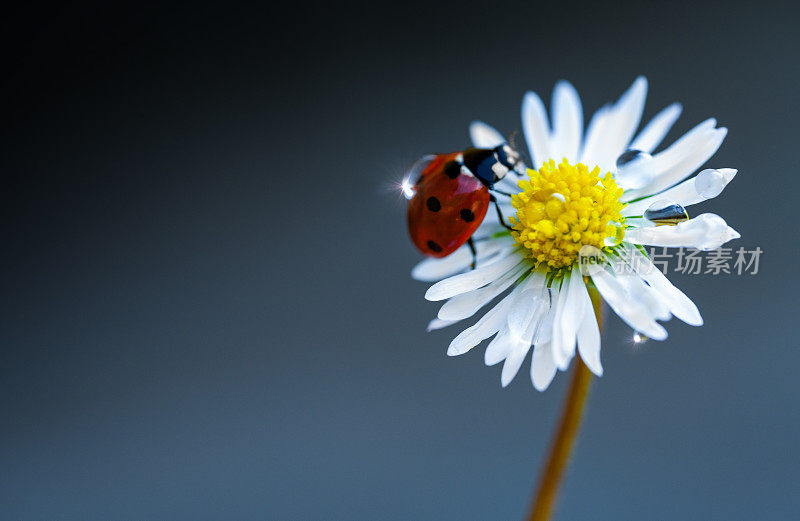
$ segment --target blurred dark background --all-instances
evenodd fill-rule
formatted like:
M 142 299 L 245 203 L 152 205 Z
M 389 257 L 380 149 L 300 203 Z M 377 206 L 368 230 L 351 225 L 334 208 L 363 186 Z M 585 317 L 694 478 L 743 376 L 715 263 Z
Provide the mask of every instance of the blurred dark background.
M 676 99 L 685 109 L 667 142 L 711 115 L 731 132 L 711 164 L 741 171 L 722 196 L 692 211 L 717 211 L 743 235 L 733 246 L 764 249 L 758 276 L 670 276 L 699 304 L 707 325 L 695 329 L 672 320 L 668 341 L 635 347 L 621 321 L 611 318 L 602 347 L 606 375 L 595 383 L 586 420 L 560 504 L 559 519 L 791 519 L 800 508 L 797 306 L 798 112 L 800 13 L 795 6 L 765 2 L 676 5 L 641 3 L 304 3 L 243 8 L 230 3 L 175 6 L 53 7 L 40 4 L 6 11 L 2 18 L 3 107 L 0 272 L 0 520 L 254 519 L 299 520 L 516 520 L 524 513 L 568 379 L 562 374 L 544 395 L 533 390 L 525 368 L 508 389 L 500 389 L 498 367 L 484 368 L 482 349 L 452 360 L 444 355 L 453 331 L 424 332 L 438 307 L 422 299 L 426 286 L 407 277 L 419 257 L 406 237 L 404 207 L 392 185 L 417 155 L 465 147 L 469 120 L 481 117 L 505 132 L 520 128 L 519 107 L 525 89 L 537 90 L 548 103 L 554 82 L 568 78 L 582 94 L 585 116 L 622 93 L 639 73 L 651 80 L 645 119 Z

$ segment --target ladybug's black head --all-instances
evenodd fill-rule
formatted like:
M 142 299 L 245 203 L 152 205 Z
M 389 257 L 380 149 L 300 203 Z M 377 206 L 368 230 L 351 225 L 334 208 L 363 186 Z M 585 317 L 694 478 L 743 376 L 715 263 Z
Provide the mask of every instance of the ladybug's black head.
M 502 179 L 508 171 L 517 171 L 519 167 L 524 166 L 522 163 L 522 159 L 519 153 L 507 143 L 500 145 L 494 149 L 495 154 L 502 165 L 506 167 L 506 172 L 498 178 Z
M 490 187 L 500 180 L 504 178 L 509 171 L 516 170 L 523 166 L 520 155 L 508 143 L 504 143 L 492 149 L 483 149 L 471 148 L 464 151 L 463 156 L 464 165 L 479 179 L 486 185 Z

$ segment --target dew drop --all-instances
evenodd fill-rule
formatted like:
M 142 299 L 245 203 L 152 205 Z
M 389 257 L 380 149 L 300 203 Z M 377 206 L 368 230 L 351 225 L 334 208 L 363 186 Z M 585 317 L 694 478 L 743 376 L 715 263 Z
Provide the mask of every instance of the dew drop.
M 656 224 L 667 225 L 675 225 L 689 219 L 688 213 L 683 206 L 674 202 L 670 201 L 659 200 L 650 205 L 644 213 L 644 218 Z
M 622 241 L 624 237 L 624 228 L 622 224 L 616 221 L 612 221 L 608 223 L 608 227 L 614 227 L 614 233 L 607 236 L 604 240 L 604 245 L 611 247 L 619 245 Z
M 635 161 L 641 160 L 647 158 L 652 159 L 651 155 L 643 151 L 636 149 L 628 149 L 622 154 L 617 158 L 616 163 L 617 167 L 621 168 Z
M 654 177 L 654 173 L 652 168 L 653 158 L 649 153 L 635 149 L 629 149 L 619 156 L 616 161 L 617 172 L 615 176 L 616 181 L 623 189 L 634 189 L 641 188 L 648 184 Z
M 719 170 L 713 169 L 705 169 L 698 174 L 695 178 L 694 184 L 696 192 L 703 198 L 708 199 L 715 197 L 721 193 L 726 185 L 726 181 L 724 176 Z
M 552 189 L 540 189 L 532 194 L 533 199 L 540 202 L 546 202 L 553 198 L 557 199 L 562 202 L 565 202 L 565 198 L 563 194 L 559 193 Z
M 680 225 L 684 233 L 692 235 L 697 238 L 696 248 L 706 251 L 716 249 L 729 240 L 736 239 L 740 237 L 739 233 L 727 225 L 723 218 L 715 214 L 710 213 L 702 214 L 687 222 Z
M 649 339 L 648 337 L 644 335 L 637 331 L 634 331 L 632 339 L 635 345 L 636 344 L 642 344 L 648 341 Z

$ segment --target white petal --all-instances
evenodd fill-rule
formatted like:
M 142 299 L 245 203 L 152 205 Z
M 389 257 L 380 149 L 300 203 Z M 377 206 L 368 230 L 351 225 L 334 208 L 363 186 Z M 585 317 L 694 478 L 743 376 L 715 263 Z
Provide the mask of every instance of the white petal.
M 616 279 L 625 290 L 633 303 L 645 311 L 652 319 L 665 321 L 671 319 L 671 314 L 669 308 L 657 292 L 643 281 L 638 275 L 624 268 L 625 263 L 619 260 L 613 261 L 612 259 L 612 264 L 617 265 L 618 269 Z
M 534 344 L 538 346 L 546 343 L 549 344 L 552 338 L 554 324 L 560 293 L 549 288 L 547 292 L 549 296 L 549 306 L 546 305 L 544 313 L 545 313 L 540 326 L 536 333 L 534 340 Z
M 536 170 L 541 168 L 542 164 L 552 158 L 552 153 L 550 143 L 550 134 L 546 111 L 544 105 L 538 95 L 533 92 L 529 91 L 524 96 L 522 107 L 522 124 L 529 151 L 532 156 Z
M 530 328 L 531 321 L 535 318 L 543 297 L 542 291 L 544 288 L 546 280 L 544 275 L 539 272 L 534 272 L 523 282 L 524 286 L 517 296 L 507 317 L 507 321 L 510 333 L 515 340 L 523 341 L 527 337 L 526 333 Z M 529 345 L 532 339 L 532 336 L 526 341 Z
M 656 340 L 664 340 L 667 336 L 667 332 L 661 325 L 656 323 L 645 310 L 635 304 L 621 285 L 612 274 L 605 270 L 599 270 L 592 274 L 592 279 L 603 298 L 615 312 L 619 316 L 634 329 Z
M 576 265 L 571 274 L 565 278 L 561 288 L 559 302 L 554 321 L 551 348 L 554 360 L 559 369 L 566 370 L 571 359 L 574 355 L 578 328 L 582 320 L 584 311 L 583 295 L 586 291 L 584 281 Z
M 621 213 L 625 216 L 643 215 L 644 211 L 648 209 L 651 204 L 657 201 L 666 201 L 676 203 L 685 207 L 705 201 L 719 195 L 727 184 L 736 176 L 737 170 L 728 168 L 704 170 L 696 176 L 660 193 L 629 204 L 624 209 Z M 709 177 L 713 177 L 714 188 L 709 189 Z
M 437 281 L 468 269 L 472 261 L 472 253 L 465 244 L 448 256 L 443 258 L 427 258 L 419 262 L 412 270 L 411 275 L 413 279 L 428 282 Z M 476 243 L 478 265 L 484 265 L 490 262 L 509 255 L 514 251 L 513 239 L 504 236 Z M 498 258 L 493 258 L 496 254 Z
M 515 342 L 510 335 L 509 329 L 505 325 L 492 340 L 487 347 L 484 357 L 485 363 L 488 367 L 494 365 L 504 360 L 512 348 L 515 344 Z
M 493 223 L 487 222 L 487 218 L 491 215 L 487 213 L 479 228 L 474 232 L 472 237 L 475 241 L 476 246 L 480 258 L 481 250 L 480 244 L 483 242 L 504 241 L 508 244 L 513 244 L 513 241 L 508 234 L 496 235 L 499 232 L 507 232 L 496 221 Z M 502 208 L 503 203 L 499 202 Z
M 505 361 L 501 375 L 501 383 L 503 387 L 507 386 L 518 372 L 529 350 L 536 332 L 543 317 L 549 308 L 549 297 L 546 302 L 542 296 L 548 292 L 545 286 L 545 276 L 541 273 L 533 273 L 522 285 L 518 294 L 512 304 L 507 319 L 506 329 L 509 333 L 509 337 L 502 346 L 505 350 Z M 493 352 L 490 356 L 487 352 L 487 360 L 492 361 L 500 354 Z
M 507 314 L 510 308 L 511 303 L 516 296 L 516 292 L 514 290 L 489 311 L 474 325 L 468 328 L 458 335 L 450 344 L 447 353 L 450 357 L 465 353 L 485 339 L 495 334 L 505 325 Z
M 590 165 L 598 165 L 603 172 L 613 170 L 617 157 L 625 151 L 640 121 L 647 90 L 647 80 L 643 77 L 638 77 L 630 88 L 624 93 L 616 104 L 605 106 L 596 112 L 590 123 L 586 138 L 585 146 L 581 156 L 581 162 Z
M 502 387 L 506 387 L 511 382 L 518 372 L 530 348 L 530 345 L 520 341 L 516 341 L 505 360 L 501 374 L 501 383 Z
M 600 335 L 599 328 L 592 304 L 587 292 L 586 297 L 583 301 L 584 307 L 583 319 L 577 332 L 578 351 L 581 358 L 591 372 L 598 376 L 603 376 L 603 370 L 600 358 L 601 339 Z
M 666 189 L 678 183 L 694 172 L 704 164 L 714 155 L 721 145 L 727 133 L 727 129 L 723 127 L 714 130 L 712 134 L 694 151 L 686 156 L 679 162 L 672 166 L 669 170 L 661 172 L 643 192 L 656 193 Z
M 473 144 L 476 148 L 494 148 L 497 146 L 506 142 L 505 138 L 496 129 L 481 121 L 473 121 L 469 128 L 470 137 Z
M 625 241 L 630 243 L 656 246 L 697 248 L 703 250 L 714 250 L 730 240 L 739 238 L 740 234 L 732 228 L 718 215 L 711 213 L 706 213 L 674 226 L 664 226 L 627 229 L 625 233 Z
M 500 226 L 496 210 L 492 204 L 485 215 L 484 219 L 479 230 L 482 232 L 491 230 L 491 233 L 506 231 L 506 229 Z M 515 215 L 516 211 L 511 204 L 510 198 L 498 193 L 496 196 L 505 220 L 508 225 L 508 217 Z M 512 193 L 518 193 L 520 190 L 516 183 L 519 179 L 517 178 L 511 188 L 507 186 L 500 186 L 499 190 L 506 190 Z M 508 234 L 502 237 L 513 242 Z M 511 176 L 506 176 L 506 179 Z
M 552 147 L 552 158 L 559 162 L 566 157 L 572 165 L 577 162 L 580 148 L 583 129 L 583 115 L 581 102 L 578 93 L 570 83 L 562 80 L 557 83 L 554 90 L 552 104 L 553 130 L 551 141 Z
M 646 186 L 638 190 L 627 191 L 622 198 L 626 201 L 639 197 L 658 193 L 678 183 L 695 171 L 713 156 L 723 141 L 727 133 L 727 128 L 714 128 L 716 121 L 712 118 L 700 124 L 675 142 L 668 148 L 654 156 L 651 166 L 654 173 L 653 180 Z
M 531 370 L 531 378 L 534 386 L 537 390 L 542 391 L 548 387 L 554 376 L 556 371 L 556 367 L 552 357 L 550 341 L 552 336 L 553 326 L 558 299 L 558 293 L 545 288 L 545 295 L 550 295 L 543 304 L 540 312 L 542 317 L 539 321 L 538 327 L 535 333 L 534 344 L 535 344 Z
M 531 378 L 534 388 L 540 392 L 546 390 L 552 381 L 557 371 L 556 366 L 552 358 L 552 351 L 549 343 L 536 345 L 533 352 L 531 370 Z
M 610 123 L 613 118 L 613 104 L 607 104 L 596 111 L 592 117 L 587 128 L 586 135 L 580 155 L 580 162 L 589 165 L 599 165 L 599 159 L 603 157 L 602 149 L 603 151 L 605 137 Z
M 446 302 L 439 310 L 438 317 L 444 320 L 460 320 L 468 318 L 472 316 L 481 308 L 487 304 L 517 281 L 517 280 L 529 267 L 523 264 L 516 269 L 510 271 L 488 285 L 482 288 L 455 296 Z
M 641 120 L 647 92 L 647 79 L 639 76 L 616 104 L 614 112 L 614 119 L 611 125 L 610 133 L 607 137 L 606 144 L 609 166 L 612 167 L 616 160 L 628 147 Z
M 518 184 L 519 179 L 523 179 L 522 175 L 512 171 L 496 184 L 495 182 L 495 187 L 510 193 L 516 193 L 520 191 Z M 498 200 L 502 210 L 504 203 L 508 206 L 510 206 L 510 199 L 504 197 L 500 194 L 495 194 L 500 196 Z M 487 212 L 484 222 L 491 215 L 495 212 Z M 509 215 L 505 211 L 503 215 Z
M 690 325 L 699 326 L 704 323 L 697 307 L 690 298 L 672 284 L 660 270 L 645 256 L 635 248 L 629 248 L 628 253 L 631 257 L 630 265 L 654 290 L 658 292 L 673 315 Z
M 553 307 L 553 316 L 550 340 L 549 340 L 551 355 L 557 367 L 562 367 L 569 362 L 569 358 L 565 355 L 562 347 L 563 341 L 563 336 L 560 332 L 562 319 L 567 303 L 567 297 L 569 286 L 567 281 L 564 281 L 560 289 L 551 289 L 554 295 L 557 295 L 557 300 Z
M 411 273 L 411 277 L 416 280 L 427 282 L 434 282 L 463 271 L 469 268 L 471 260 L 471 254 L 466 247 L 462 247 L 445 258 L 425 258 L 413 267 Z
M 428 332 L 435 330 L 441 329 L 445 327 L 449 326 L 459 321 L 455 320 L 453 321 L 447 320 L 443 320 L 436 318 L 429 322 L 427 329 Z
M 497 217 L 495 208 L 491 205 L 486 214 L 480 226 L 472 236 L 476 241 L 476 247 L 479 243 L 478 238 L 490 238 L 490 240 L 497 240 L 502 239 L 513 245 L 513 239 L 506 233 L 507 229 L 500 225 L 499 218 Z M 506 209 L 508 207 L 513 208 L 500 198 L 508 200 L 510 204 L 510 199 L 506 198 L 499 193 L 497 199 L 504 216 L 512 215 L 516 214 L 514 209 L 510 214 Z M 500 190 L 511 190 L 507 187 L 503 188 L 501 185 Z M 519 191 L 519 187 L 513 189 L 515 193 Z M 496 235 L 502 231 L 503 235 Z
M 682 112 L 682 106 L 678 103 L 674 103 L 655 115 L 637 136 L 628 148 L 639 150 L 650 153 L 660 144 Z
M 520 263 L 524 262 L 524 258 L 516 251 L 502 259 L 471 271 L 453 276 L 436 283 L 427 290 L 425 296 L 427 300 L 435 301 L 447 299 L 459 294 L 480 288 L 492 282 L 508 272 L 516 268 Z

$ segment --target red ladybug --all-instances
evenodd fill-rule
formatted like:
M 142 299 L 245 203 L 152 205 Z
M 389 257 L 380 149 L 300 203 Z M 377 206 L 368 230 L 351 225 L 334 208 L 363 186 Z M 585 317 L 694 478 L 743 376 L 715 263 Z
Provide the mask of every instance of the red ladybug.
M 423 254 L 440 258 L 449 255 L 466 242 L 475 256 L 475 249 L 471 238 L 485 217 L 490 203 L 494 203 L 502 224 L 509 228 L 491 191 L 506 194 L 494 189 L 494 184 L 504 178 L 507 173 L 523 166 L 518 153 L 506 142 L 494 148 L 470 148 L 460 152 L 427 156 L 413 166 L 403 185 L 404 193 L 409 200 L 407 216 L 409 232 L 413 243 Z M 414 184 L 412 177 L 418 172 L 418 178 Z

